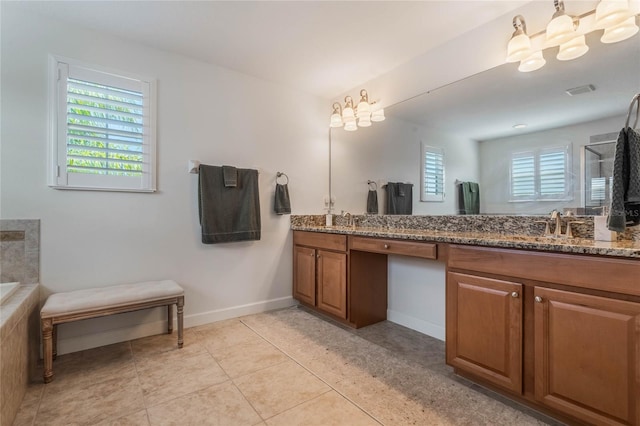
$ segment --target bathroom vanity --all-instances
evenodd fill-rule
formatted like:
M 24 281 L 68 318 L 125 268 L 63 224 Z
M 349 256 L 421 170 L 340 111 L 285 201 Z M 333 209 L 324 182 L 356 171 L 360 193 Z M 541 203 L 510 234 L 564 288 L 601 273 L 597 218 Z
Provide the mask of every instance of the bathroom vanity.
M 294 232 L 294 297 L 305 305 L 353 327 L 361 327 L 386 319 L 387 299 L 387 254 L 418 257 L 446 264 L 446 361 L 456 373 L 570 423 L 640 425 L 640 241 L 596 243 L 590 240 L 553 240 L 548 238 L 470 233 L 434 232 L 426 230 L 307 226 L 292 225 Z

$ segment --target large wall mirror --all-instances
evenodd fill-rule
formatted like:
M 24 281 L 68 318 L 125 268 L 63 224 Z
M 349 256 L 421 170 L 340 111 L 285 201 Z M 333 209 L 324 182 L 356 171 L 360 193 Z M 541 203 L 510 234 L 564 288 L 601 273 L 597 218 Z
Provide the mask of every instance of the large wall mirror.
M 387 120 L 354 132 L 332 129 L 332 194 L 335 199 L 335 212 L 365 213 L 369 180 L 377 183 L 380 213 L 385 213 L 384 202 L 386 192 L 383 186 L 388 182 L 413 183 L 413 215 L 460 214 L 459 182 L 476 182 L 480 186 L 480 214 L 546 214 L 554 209 L 596 207 L 606 203 L 608 148 L 596 144 L 613 140 L 624 124 L 631 99 L 640 89 L 640 34 L 620 43 L 602 44 L 599 33 L 592 33 L 586 38 L 591 50 L 581 58 L 565 62 L 556 60 L 554 49 L 545 51 L 546 66 L 535 72 L 519 73 L 516 64 L 506 64 L 416 96 L 385 109 Z M 444 201 L 420 201 L 421 148 L 424 144 L 443 148 L 445 161 Z M 565 172 L 562 191 L 552 191 L 561 184 L 549 177 L 563 160 Z M 531 165 L 536 172 L 527 177 L 526 168 Z M 513 127 L 524 123 L 524 128 Z

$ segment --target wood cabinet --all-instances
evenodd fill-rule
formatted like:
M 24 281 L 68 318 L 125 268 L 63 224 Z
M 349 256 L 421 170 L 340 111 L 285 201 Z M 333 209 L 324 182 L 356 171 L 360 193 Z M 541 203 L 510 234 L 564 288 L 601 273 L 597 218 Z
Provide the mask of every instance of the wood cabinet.
M 448 250 L 447 293 L 447 362 L 461 374 L 502 391 L 507 391 L 515 398 L 573 424 L 612 425 L 640 425 L 640 302 L 639 293 L 640 262 L 633 260 L 598 258 L 582 256 L 451 245 Z
M 539 402 L 592 424 L 611 424 L 634 425 L 640 424 L 639 404 L 640 344 L 640 303 L 636 303 L 558 290 L 536 287 L 534 303 L 535 333 L 535 397 Z
M 449 272 L 447 278 L 447 298 L 450 302 L 447 308 L 447 343 L 446 352 L 447 362 L 454 367 L 464 369 L 490 382 L 507 390 L 518 393 L 522 393 L 522 285 L 518 283 L 481 277 L 465 274 Z
M 346 319 L 348 314 L 347 299 L 347 269 L 346 236 L 342 235 L 324 234 L 301 232 L 295 232 L 294 237 L 294 265 L 293 298 L 342 319 Z

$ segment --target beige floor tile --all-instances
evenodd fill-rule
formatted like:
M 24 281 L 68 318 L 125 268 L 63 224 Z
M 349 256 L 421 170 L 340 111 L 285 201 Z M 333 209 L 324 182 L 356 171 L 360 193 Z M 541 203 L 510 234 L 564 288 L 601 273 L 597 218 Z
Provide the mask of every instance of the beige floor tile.
M 45 384 L 31 384 L 27 389 L 20 407 L 13 422 L 12 426 L 23 426 L 32 425 L 36 416 L 44 390 Z
M 165 352 L 157 355 L 156 364 L 138 369 L 138 375 L 142 389 L 146 406 L 149 407 L 225 381 L 229 378 L 208 352 L 198 353 L 188 357 L 176 358 L 174 354 Z
M 93 424 L 105 420 L 114 419 L 128 413 L 132 413 L 144 409 L 142 393 L 137 377 L 133 374 L 129 374 L 123 377 L 118 377 L 95 384 L 90 384 L 83 387 L 79 386 L 64 390 L 53 390 L 46 386 L 36 420 L 34 425 L 44 425 L 48 426 L 78 424 Z
M 76 362 L 68 362 L 57 367 L 54 361 L 54 380 L 46 385 L 48 393 L 60 392 L 69 388 L 82 387 L 91 384 L 96 384 L 118 377 L 124 377 L 131 374 L 135 374 L 135 365 L 130 355 L 101 360 L 99 359 L 94 362 L 89 362 L 89 360 L 83 360 Z
M 168 403 L 158 405 L 148 409 L 151 426 L 164 425 L 218 425 L 223 426 L 246 425 L 254 425 L 259 424 L 263 421 L 231 381 L 221 384 L 209 387 L 173 400 Z
M 146 410 L 143 410 L 127 415 L 114 420 L 107 420 L 100 423 L 96 426 L 149 426 L 149 422 L 147 412 Z
M 370 426 L 381 425 L 379 423 L 356 406 L 334 391 L 330 391 L 314 399 L 306 402 L 271 418 L 266 421 L 267 425 L 272 426 L 289 426 L 294 425 L 317 426 Z
M 143 356 L 153 355 L 164 352 L 178 350 L 177 343 L 177 330 L 174 330 L 172 334 L 160 334 L 137 339 L 130 342 L 134 357 L 139 358 Z M 197 343 L 197 335 L 193 329 L 185 329 L 183 336 L 183 349 L 191 346 Z
M 240 390 L 263 418 L 267 419 L 299 404 L 329 391 L 331 388 L 293 361 L 289 361 L 246 375 L 234 380 Z
M 261 339 L 259 340 L 253 340 L 228 347 L 219 349 L 213 356 L 226 373 L 232 378 L 257 371 L 264 368 L 279 364 L 288 360 L 287 356 L 272 345 Z
M 209 352 L 215 355 L 219 351 L 232 346 L 249 342 L 262 340 L 258 335 L 245 325 L 238 321 L 233 322 L 225 322 L 225 325 L 217 325 L 214 327 L 196 329 L 200 337 L 200 342 L 206 347 Z
M 130 359 L 132 356 L 130 342 L 123 342 L 119 343 L 103 346 L 86 350 L 58 356 L 54 363 L 54 369 L 59 366 L 70 364 L 85 364 L 89 365 L 97 363 L 110 362 L 116 360 Z

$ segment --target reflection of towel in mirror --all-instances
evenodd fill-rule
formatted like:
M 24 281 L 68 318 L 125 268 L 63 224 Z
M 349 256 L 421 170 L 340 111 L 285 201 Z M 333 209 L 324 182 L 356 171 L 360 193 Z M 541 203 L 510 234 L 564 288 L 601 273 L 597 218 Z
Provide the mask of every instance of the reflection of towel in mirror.
M 275 195 L 274 209 L 276 213 L 280 215 L 285 214 L 290 214 L 291 210 L 290 199 L 287 184 L 276 184 Z
M 628 127 L 621 130 L 616 144 L 612 184 L 612 196 L 611 209 L 608 222 L 608 228 L 613 231 L 623 232 L 626 226 L 630 226 L 640 224 L 640 135 L 633 128 Z
M 397 183 L 389 182 L 386 186 L 387 214 L 401 214 L 408 215 L 412 214 L 412 192 L 413 184 Z
M 237 169 L 237 187 L 225 187 L 223 168 L 218 166 L 200 165 L 199 172 L 198 198 L 200 222 L 202 229 L 202 243 L 209 244 L 250 240 L 260 240 L 261 232 L 258 175 L 258 171 L 251 169 Z
M 459 198 L 460 208 L 459 210 L 460 214 L 480 214 L 480 207 L 479 184 L 472 182 L 462 182 L 459 186 Z
M 370 190 L 368 191 L 367 200 L 367 214 L 378 214 L 378 202 L 377 191 L 375 190 Z

